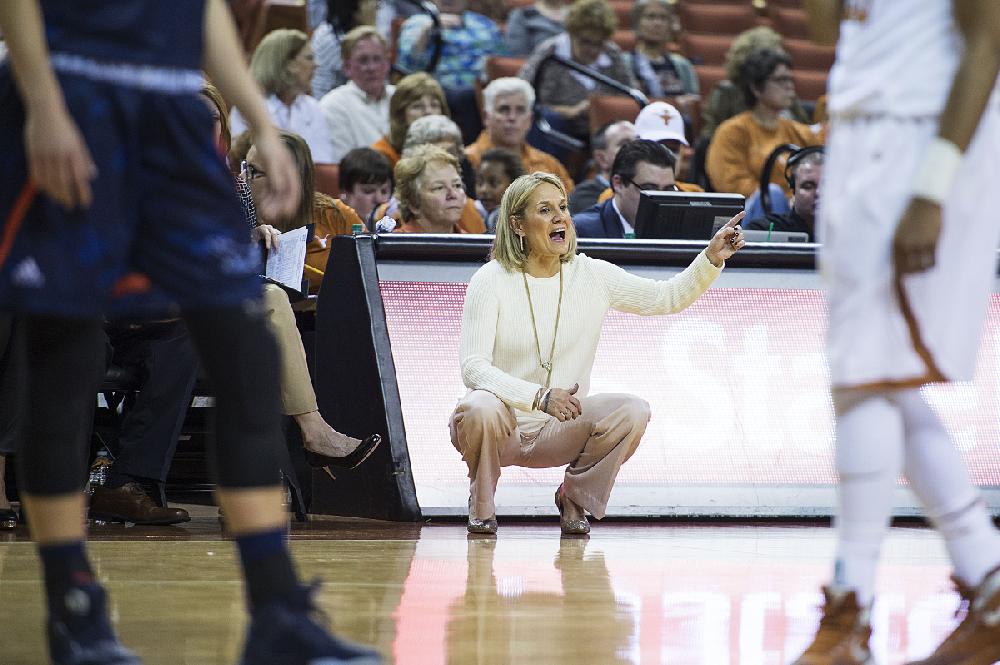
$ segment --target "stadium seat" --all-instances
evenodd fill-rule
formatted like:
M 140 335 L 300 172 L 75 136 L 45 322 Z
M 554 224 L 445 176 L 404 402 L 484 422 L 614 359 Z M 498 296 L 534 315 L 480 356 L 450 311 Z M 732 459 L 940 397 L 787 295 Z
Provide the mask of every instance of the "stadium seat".
M 590 99 L 589 114 L 589 128 L 591 133 L 608 123 L 622 120 L 635 121 L 640 109 L 637 103 L 631 98 L 618 95 L 592 95 Z
M 785 38 L 783 42 L 783 46 L 792 59 L 794 67 L 798 69 L 828 71 L 833 65 L 835 54 L 835 47 L 818 45 L 808 40 Z
M 799 99 L 809 101 L 816 101 L 826 93 L 828 71 L 817 71 L 793 69 L 792 74 L 794 78 L 796 94 Z
M 308 34 L 309 30 L 306 8 L 302 0 L 267 0 L 257 18 L 257 22 L 250 47 L 251 54 L 263 37 L 275 29 L 287 28 L 300 30 Z
M 519 71 L 526 61 L 526 58 L 521 58 L 501 56 L 490 56 L 486 59 L 485 66 L 485 71 L 487 82 L 503 77 L 512 77 L 517 76 Z
M 709 94 L 719 82 L 727 77 L 726 71 L 723 66 L 715 65 L 695 65 L 695 70 L 699 78 L 701 95 L 706 100 Z
M 634 28 L 632 25 L 632 10 L 635 3 L 634 0 L 609 0 L 612 8 L 617 18 L 619 30 L 630 30 Z
M 772 20 L 774 29 L 784 38 L 789 39 L 808 39 L 810 37 L 806 12 L 800 8 L 793 8 L 773 7 L 769 13 Z
M 757 25 L 757 15 L 752 5 L 748 2 L 740 4 L 712 4 L 681 3 L 676 6 L 681 25 L 684 31 L 708 34 L 723 34 L 736 35 Z
M 701 34 L 686 32 L 681 37 L 681 53 L 687 57 L 693 64 L 704 65 L 723 65 L 726 54 L 732 42 L 732 36 L 728 35 L 706 34 Z
M 619 29 L 612 34 L 611 41 L 618 45 L 622 51 L 629 52 L 634 50 L 636 43 L 636 36 L 633 30 L 625 30 Z
M 334 198 L 339 198 L 340 194 L 339 185 L 339 165 L 335 164 L 325 164 L 317 163 L 315 165 L 314 178 L 316 191 L 326 194 Z

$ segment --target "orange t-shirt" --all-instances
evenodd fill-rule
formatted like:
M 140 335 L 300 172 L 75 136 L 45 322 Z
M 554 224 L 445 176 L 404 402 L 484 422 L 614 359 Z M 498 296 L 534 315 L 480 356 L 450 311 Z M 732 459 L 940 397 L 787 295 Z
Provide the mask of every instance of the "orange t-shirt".
M 387 136 L 383 136 L 369 147 L 381 153 L 388 159 L 390 166 L 394 166 L 400 160 L 401 156 L 390 143 Z
M 367 232 L 364 223 L 354 209 L 341 201 L 322 194 L 317 193 L 316 200 L 313 210 L 314 236 L 307 244 L 305 262 L 305 275 L 309 282 L 309 293 L 317 293 L 321 286 L 330 253 L 329 242 L 333 236 L 351 234 L 355 224 L 360 224 L 363 230 Z
M 528 172 L 541 171 L 553 174 L 560 178 L 568 194 L 573 191 L 575 184 L 565 167 L 554 157 L 523 142 L 519 156 L 524 166 Z M 486 130 L 479 135 L 476 141 L 465 148 L 465 153 L 473 167 L 478 168 L 483 154 L 495 146 Z

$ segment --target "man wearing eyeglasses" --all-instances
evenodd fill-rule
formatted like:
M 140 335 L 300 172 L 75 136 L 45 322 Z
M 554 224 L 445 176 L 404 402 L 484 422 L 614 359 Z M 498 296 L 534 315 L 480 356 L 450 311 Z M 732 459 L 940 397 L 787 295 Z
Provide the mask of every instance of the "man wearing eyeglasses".
M 678 191 L 674 173 L 676 157 L 668 148 L 652 140 L 639 139 L 622 144 L 612 165 L 610 179 L 613 197 L 573 217 L 578 237 L 615 238 L 634 237 L 634 225 L 639 204 L 640 192 L 644 190 Z

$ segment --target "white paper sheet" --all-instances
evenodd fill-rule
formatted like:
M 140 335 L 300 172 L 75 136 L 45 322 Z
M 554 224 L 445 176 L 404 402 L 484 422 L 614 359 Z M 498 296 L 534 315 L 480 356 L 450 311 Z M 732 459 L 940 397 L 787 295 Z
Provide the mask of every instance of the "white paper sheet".
M 291 289 L 301 291 L 304 271 L 304 263 L 308 233 L 308 227 L 302 227 L 281 234 L 278 238 L 278 247 L 268 251 L 265 276 Z

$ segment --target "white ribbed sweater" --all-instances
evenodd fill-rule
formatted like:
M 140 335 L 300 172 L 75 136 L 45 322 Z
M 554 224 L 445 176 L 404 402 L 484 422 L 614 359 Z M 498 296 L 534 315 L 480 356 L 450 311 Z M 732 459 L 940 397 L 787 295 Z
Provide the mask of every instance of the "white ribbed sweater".
M 528 301 L 521 272 L 508 272 L 495 260 L 481 267 L 471 279 L 465 298 L 459 352 L 463 381 L 468 388 L 489 391 L 513 408 L 522 432 L 538 431 L 551 416 L 539 411 L 530 411 L 535 395 L 545 380 L 546 372 L 539 364 Z M 644 315 L 666 314 L 681 311 L 697 299 L 719 275 L 722 269 L 714 267 L 703 252 L 683 272 L 664 282 L 638 277 L 613 264 L 580 254 L 563 266 L 563 301 L 553 361 L 552 386 L 567 389 L 579 382 L 578 397 L 586 396 L 604 317 L 609 309 Z M 553 336 L 559 292 L 559 274 L 549 278 L 528 277 L 542 359 L 548 362 Z

